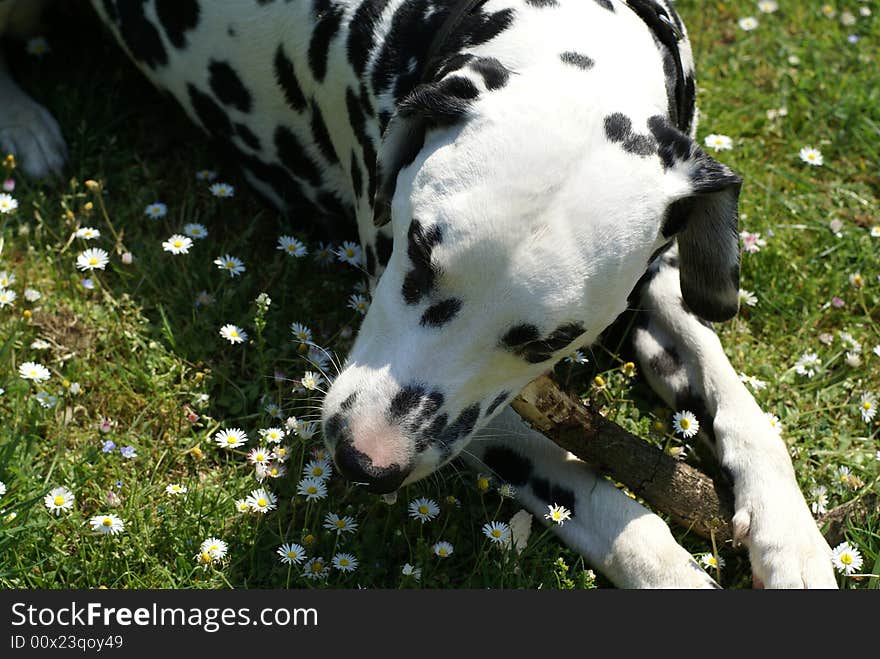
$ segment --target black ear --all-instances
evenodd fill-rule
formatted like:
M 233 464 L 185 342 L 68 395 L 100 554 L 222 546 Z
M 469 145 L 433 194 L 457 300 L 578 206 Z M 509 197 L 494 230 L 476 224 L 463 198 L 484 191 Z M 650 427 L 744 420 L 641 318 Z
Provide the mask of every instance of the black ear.
M 670 206 L 663 232 L 667 237 L 676 234 L 679 252 L 680 284 L 685 303 L 697 315 L 709 321 L 716 322 L 728 320 L 737 314 L 739 302 L 740 247 L 738 229 L 738 201 L 742 180 L 735 172 L 711 158 L 696 147 L 687 160 L 685 169 L 692 185 L 692 194 L 676 201 Z

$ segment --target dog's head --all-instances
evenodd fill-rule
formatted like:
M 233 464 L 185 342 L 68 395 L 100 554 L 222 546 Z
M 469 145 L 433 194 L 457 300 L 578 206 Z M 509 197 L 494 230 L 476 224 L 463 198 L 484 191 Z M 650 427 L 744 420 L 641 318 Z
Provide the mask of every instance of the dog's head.
M 376 203 L 377 223 L 390 222 L 394 248 L 346 365 L 326 395 L 323 408 L 324 438 L 344 476 L 386 493 L 427 475 L 462 451 L 473 434 L 529 382 L 578 347 L 594 340 L 626 307 L 628 297 L 656 250 L 676 237 L 679 243 L 683 300 L 692 311 L 713 322 L 734 316 L 738 306 L 737 175 L 711 158 L 651 107 L 628 112 L 587 93 L 570 79 L 579 67 L 550 67 L 530 74 L 505 75 L 504 85 L 487 94 L 487 79 L 472 65 L 440 82 L 421 87 L 404 103 L 387 128 L 379 158 L 381 176 Z

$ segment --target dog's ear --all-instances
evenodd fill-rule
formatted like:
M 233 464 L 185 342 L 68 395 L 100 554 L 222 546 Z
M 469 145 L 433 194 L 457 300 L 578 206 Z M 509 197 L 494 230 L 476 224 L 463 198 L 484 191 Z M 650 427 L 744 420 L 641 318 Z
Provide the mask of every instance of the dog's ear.
M 668 208 L 663 227 L 664 237 L 676 237 L 679 253 L 680 284 L 684 300 L 691 311 L 708 321 L 717 322 L 728 320 L 737 314 L 739 303 L 740 250 L 738 228 L 738 200 L 742 182 L 741 177 L 726 166 L 711 158 L 689 138 L 665 122 L 650 121 L 649 125 L 659 145 L 659 154 L 667 170 L 685 179 L 685 193 L 678 195 Z

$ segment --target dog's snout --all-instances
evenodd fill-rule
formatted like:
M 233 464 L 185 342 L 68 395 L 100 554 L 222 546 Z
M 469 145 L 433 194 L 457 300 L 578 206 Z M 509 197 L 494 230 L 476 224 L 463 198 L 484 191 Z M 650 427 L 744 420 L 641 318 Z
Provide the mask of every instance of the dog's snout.
M 335 462 L 341 474 L 347 479 L 353 482 L 366 484 L 367 489 L 373 492 L 382 494 L 397 491 L 407 474 L 407 470 L 396 464 L 385 467 L 376 467 L 368 455 L 358 450 L 350 443 L 346 442 L 337 447 L 335 453 Z

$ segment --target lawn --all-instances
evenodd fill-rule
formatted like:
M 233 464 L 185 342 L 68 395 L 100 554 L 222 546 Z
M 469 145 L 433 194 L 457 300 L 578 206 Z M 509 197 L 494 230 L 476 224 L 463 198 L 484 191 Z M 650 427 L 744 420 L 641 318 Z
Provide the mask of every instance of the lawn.
M 494 478 L 452 466 L 402 491 L 394 504 L 363 492 L 330 472 L 303 484 L 304 470 L 333 472 L 323 460 L 319 418 L 320 391 L 350 347 L 368 301 L 361 271 L 333 254 L 342 246 L 308 230 L 308 218 L 284 218 L 255 198 L 234 166 L 209 146 L 176 106 L 145 83 L 85 9 L 68 2 L 45 31 L 47 52 L 18 43 L 11 54 L 20 81 L 58 118 L 71 148 L 65 181 L 31 183 L 6 161 L 1 175 L 18 207 L 0 216 L 0 588 L 352 588 L 590 588 L 610 585 L 537 519 L 522 553 L 497 545 L 481 530 L 486 522 L 509 522 L 521 509 Z M 816 514 L 879 489 L 880 417 L 870 417 L 880 390 L 880 154 L 879 10 L 870 2 L 780 1 L 778 10 L 767 14 L 752 0 L 680 0 L 676 4 L 690 30 L 698 67 L 701 143 L 713 134 L 708 151 L 745 177 L 741 205 L 743 300 L 740 317 L 717 326 L 728 355 L 766 411 L 776 416 L 803 489 Z M 672 431 L 671 416 L 639 376 L 620 368 L 629 356 L 594 347 L 582 350 L 589 363 L 561 362 L 558 379 L 622 426 L 699 466 L 701 458 Z M 844 588 L 880 588 L 880 510 L 847 527 L 846 539 L 864 560 L 854 575 L 839 574 Z M 724 587 L 750 587 L 749 563 L 741 551 L 720 545 L 718 578 Z M 189 225 L 202 225 L 187 254 L 174 254 L 162 245 Z M 674 527 L 677 539 L 699 559 L 713 551 L 711 544 Z M 105 249 L 110 258 L 104 269 L 78 269 L 84 251 Z M 275 452 L 277 473 L 257 471 L 252 448 Z M 422 512 L 408 510 L 416 498 L 431 499 Z M 277 249 L 280 236 L 296 238 L 291 250 Z M 241 274 L 228 269 L 229 255 L 243 262 Z M 283 544 L 296 545 L 290 559 L 277 553 Z M 35 380 L 20 376 L 20 367 L 30 362 Z M 247 435 L 247 444 L 231 448 L 237 431 Z M 451 556 L 437 556 L 440 542 L 451 544 Z M 822 153 L 810 161 L 805 146 Z

